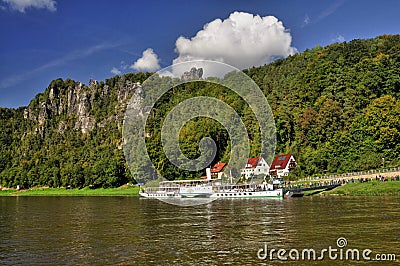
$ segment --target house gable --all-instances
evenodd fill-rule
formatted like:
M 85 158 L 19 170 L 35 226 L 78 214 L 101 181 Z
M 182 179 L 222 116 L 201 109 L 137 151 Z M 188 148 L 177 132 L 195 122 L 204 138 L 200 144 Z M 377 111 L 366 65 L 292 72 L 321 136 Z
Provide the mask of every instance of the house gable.
M 266 162 L 264 158 L 260 157 L 255 157 L 257 158 L 250 158 L 248 159 L 246 164 L 241 170 L 241 174 L 247 177 L 247 178 L 253 175 L 257 175 L 262 174 L 267 175 L 269 172 L 269 166 Z
M 276 156 L 270 168 L 270 174 L 274 176 L 278 176 L 287 175 L 291 170 L 295 168 L 297 164 L 296 163 L 294 158 L 293 155 L 289 154 L 282 154 L 284 155 L 280 155 Z

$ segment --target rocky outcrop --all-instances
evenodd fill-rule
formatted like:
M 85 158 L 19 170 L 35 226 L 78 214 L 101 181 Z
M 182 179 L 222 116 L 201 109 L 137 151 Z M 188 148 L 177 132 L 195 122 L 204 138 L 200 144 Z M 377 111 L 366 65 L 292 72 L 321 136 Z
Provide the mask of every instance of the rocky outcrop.
M 45 121 L 48 116 L 48 110 L 45 102 L 42 102 L 40 105 L 39 113 L 38 118 L 38 122 L 40 127 L 41 126 L 43 125 Z
M 35 121 L 37 124 L 36 132 L 43 133 L 46 127 L 46 121 L 50 119 L 56 119 L 58 122 L 58 126 L 55 130 L 61 134 L 69 128 L 79 130 L 85 134 L 93 130 L 96 126 L 103 127 L 108 123 L 118 122 L 121 125 L 128 98 L 132 95 L 133 91 L 140 87 L 140 83 L 133 82 L 122 76 L 113 92 L 109 85 L 92 80 L 89 81 L 89 86 L 84 85 L 83 83 L 70 80 L 63 81 L 60 79 L 52 82 L 44 94 L 37 96 L 24 111 L 23 115 L 25 119 Z M 102 101 L 108 104 L 115 102 L 114 112 L 107 117 L 100 120 L 93 111 L 93 107 L 97 104 Z
M 136 89 L 141 88 L 141 86 L 139 82 L 133 82 L 128 80 L 122 79 L 118 88 L 118 90 L 117 99 L 119 104 L 115 107 L 117 108 L 121 108 L 125 110 L 126 108 L 126 104 L 129 97 Z
M 185 81 L 190 80 L 194 80 L 201 79 L 203 74 L 203 70 L 202 68 L 198 68 L 192 67 L 190 71 L 184 72 L 181 78 L 181 79 Z
M 81 129 L 82 133 L 87 133 L 93 129 L 95 124 L 95 119 L 89 116 L 80 116 L 82 117 L 78 117 L 78 121 L 75 124 L 75 129 Z

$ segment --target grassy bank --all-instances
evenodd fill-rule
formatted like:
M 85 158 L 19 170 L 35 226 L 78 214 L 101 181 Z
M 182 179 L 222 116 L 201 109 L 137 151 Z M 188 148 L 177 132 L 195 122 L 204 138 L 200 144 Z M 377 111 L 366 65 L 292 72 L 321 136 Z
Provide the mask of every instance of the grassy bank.
M 91 189 L 87 187 L 80 189 L 53 188 L 34 188 L 26 190 L 18 190 L 20 191 L 12 190 L 0 190 L 0 196 L 138 196 L 139 188 L 135 186 L 134 187 L 126 186 L 122 186 L 118 188 L 105 188 Z
M 353 196 L 362 195 L 400 195 L 400 181 L 393 181 L 381 182 L 377 181 L 360 183 L 356 181 L 355 183 L 350 183 L 336 188 L 330 191 L 323 192 L 324 195 L 349 195 Z

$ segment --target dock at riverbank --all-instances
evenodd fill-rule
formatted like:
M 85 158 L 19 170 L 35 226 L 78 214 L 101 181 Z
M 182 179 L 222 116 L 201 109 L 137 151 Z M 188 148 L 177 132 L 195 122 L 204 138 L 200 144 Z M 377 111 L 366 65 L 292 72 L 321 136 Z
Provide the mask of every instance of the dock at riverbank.
M 304 195 L 308 196 L 309 195 L 400 195 L 400 168 L 390 168 L 392 169 L 373 170 L 332 175 L 326 175 L 314 177 L 310 177 L 291 183 L 290 188 L 299 191 L 304 191 Z M 340 185 L 331 190 L 320 189 L 326 186 L 338 184 Z
M 319 181 L 343 180 L 360 179 L 368 179 L 375 178 L 381 176 L 389 178 L 395 176 L 400 176 L 400 167 L 396 167 L 398 168 L 383 169 L 375 170 L 371 170 L 356 172 L 352 172 L 340 174 L 325 175 L 310 177 L 305 178 L 299 181 L 305 182 L 306 181 L 316 182 Z

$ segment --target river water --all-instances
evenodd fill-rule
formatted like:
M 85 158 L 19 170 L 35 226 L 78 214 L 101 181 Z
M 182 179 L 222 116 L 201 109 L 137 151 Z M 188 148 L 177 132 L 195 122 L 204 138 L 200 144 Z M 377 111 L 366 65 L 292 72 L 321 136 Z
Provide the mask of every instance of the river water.
M 153 199 L 141 199 L 134 197 L 0 197 L 0 265 L 111 265 L 278 265 L 283 263 L 291 265 L 359 265 L 367 262 L 361 257 L 359 261 L 350 257 L 339 260 L 340 249 L 345 253 L 347 249 L 370 250 L 369 258 L 374 259 L 376 254 L 396 254 L 397 261 L 380 262 L 379 265 L 400 265 L 400 197 L 321 197 L 317 196 L 294 199 L 275 200 L 267 199 L 223 199 L 214 201 L 206 205 L 191 207 L 181 207 L 172 205 Z M 326 252 L 321 262 L 307 257 L 301 258 L 303 249 L 315 249 L 318 257 L 322 249 L 337 248 L 337 260 L 331 259 Z M 271 249 L 285 249 L 287 261 L 283 262 L 274 254 L 271 261 Z M 347 246 L 338 246 L 337 239 L 342 237 L 347 240 Z M 296 253 L 290 253 L 292 257 L 287 256 L 291 249 L 297 249 L 300 255 L 297 262 Z M 375 265 L 376 261 L 367 263 Z

